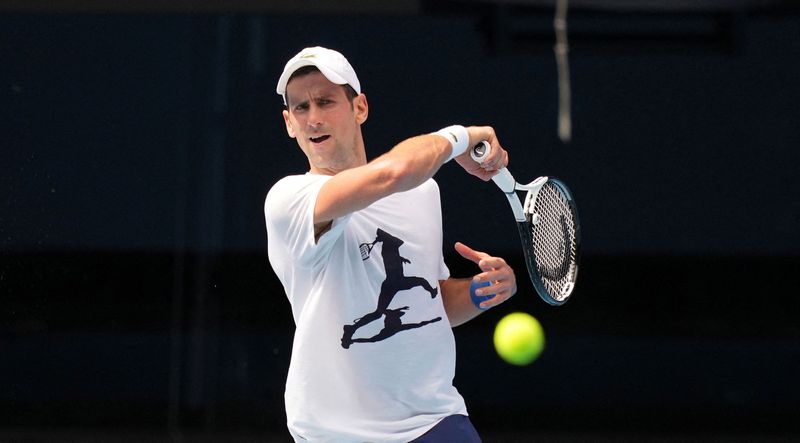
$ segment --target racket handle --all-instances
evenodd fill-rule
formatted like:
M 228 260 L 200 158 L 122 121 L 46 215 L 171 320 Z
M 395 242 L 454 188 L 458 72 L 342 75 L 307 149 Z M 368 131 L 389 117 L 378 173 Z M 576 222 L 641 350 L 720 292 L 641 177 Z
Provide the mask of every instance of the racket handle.
M 472 147 L 470 151 L 470 155 L 473 160 L 481 164 L 489 154 L 491 150 L 490 144 L 486 141 L 482 141 Z
M 504 166 L 495 176 L 491 177 L 494 182 L 504 193 L 509 194 L 514 192 L 516 187 L 516 181 L 508 170 Z M 491 147 L 487 141 L 482 141 L 470 149 L 470 155 L 473 160 L 481 164 L 491 152 Z

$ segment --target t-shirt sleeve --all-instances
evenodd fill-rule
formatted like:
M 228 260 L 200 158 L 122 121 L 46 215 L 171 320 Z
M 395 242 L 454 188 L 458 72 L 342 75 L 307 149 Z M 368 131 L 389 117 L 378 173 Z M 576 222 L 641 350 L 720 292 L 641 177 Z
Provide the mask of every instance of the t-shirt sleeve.
M 349 218 L 349 214 L 334 220 L 330 229 L 319 238 L 315 240 L 313 219 L 316 200 L 320 189 L 330 177 L 307 174 L 306 175 L 286 177 L 275 184 L 266 197 L 264 208 L 268 239 L 268 246 L 271 261 L 290 260 L 301 267 L 311 267 L 329 254 L 333 245 L 342 234 Z
M 445 262 L 443 258 L 440 262 L 439 271 L 439 276 L 438 280 L 443 281 L 449 279 L 451 275 L 448 267 Z
M 430 179 L 428 183 L 430 191 L 432 194 L 435 202 L 436 214 L 436 219 L 441 233 L 442 220 L 441 205 L 441 198 L 438 185 L 434 179 Z M 444 260 L 441 240 L 439 249 L 441 254 L 438 272 L 438 280 L 443 281 L 449 279 L 451 275 L 449 269 Z

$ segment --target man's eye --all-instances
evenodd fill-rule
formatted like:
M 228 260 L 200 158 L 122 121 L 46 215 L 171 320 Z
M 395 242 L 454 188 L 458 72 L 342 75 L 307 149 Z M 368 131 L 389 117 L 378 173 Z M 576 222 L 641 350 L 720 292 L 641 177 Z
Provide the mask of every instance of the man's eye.
M 308 109 L 308 105 L 306 104 L 302 104 L 295 106 L 294 110 L 298 112 L 303 111 Z

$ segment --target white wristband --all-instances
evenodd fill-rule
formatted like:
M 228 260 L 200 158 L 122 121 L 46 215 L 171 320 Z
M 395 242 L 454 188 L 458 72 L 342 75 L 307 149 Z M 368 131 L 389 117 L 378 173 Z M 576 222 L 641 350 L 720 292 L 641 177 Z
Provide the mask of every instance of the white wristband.
M 439 135 L 447 139 L 451 143 L 452 149 L 451 154 L 447 161 L 449 161 L 462 154 L 468 149 L 469 141 L 469 135 L 467 130 L 464 126 L 458 125 L 452 125 L 435 132 L 433 134 Z

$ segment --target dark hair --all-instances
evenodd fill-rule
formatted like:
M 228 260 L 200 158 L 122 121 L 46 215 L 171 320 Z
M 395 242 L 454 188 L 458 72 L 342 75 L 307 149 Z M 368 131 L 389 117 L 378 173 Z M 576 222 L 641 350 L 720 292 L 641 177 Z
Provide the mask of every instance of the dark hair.
M 316 72 L 321 72 L 316 66 L 310 65 L 308 66 L 304 66 L 294 71 L 287 82 L 287 85 L 293 79 L 297 77 L 301 77 Z M 354 88 L 348 84 L 341 85 L 344 89 L 346 95 L 352 106 L 352 102 L 358 95 Z

